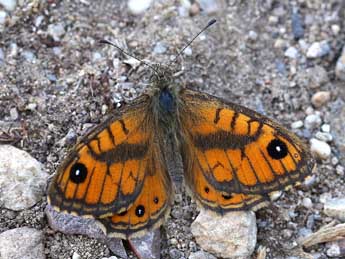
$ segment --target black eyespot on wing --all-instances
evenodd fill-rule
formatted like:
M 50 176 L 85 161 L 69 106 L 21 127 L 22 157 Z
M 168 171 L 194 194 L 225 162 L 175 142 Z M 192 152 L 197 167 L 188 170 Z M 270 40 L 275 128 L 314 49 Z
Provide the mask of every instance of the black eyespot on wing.
M 288 149 L 285 143 L 282 141 L 278 139 L 274 139 L 268 144 L 267 149 L 268 153 L 272 159 L 281 159 L 287 156 L 288 152 Z
M 69 176 L 70 180 L 74 183 L 79 184 L 84 182 L 87 176 L 88 171 L 84 164 L 80 163 L 77 163 L 73 165 L 70 170 L 70 174 Z
M 154 203 L 157 204 L 158 204 L 159 200 L 159 198 L 157 197 L 154 198 Z
M 209 187 L 205 187 L 204 190 L 206 193 L 209 193 L 210 190 Z
M 135 213 L 137 217 L 141 217 L 144 216 L 145 212 L 145 207 L 142 205 L 138 205 L 136 208 Z
M 230 194 L 224 194 L 222 195 L 223 199 L 228 200 L 232 198 L 232 195 Z

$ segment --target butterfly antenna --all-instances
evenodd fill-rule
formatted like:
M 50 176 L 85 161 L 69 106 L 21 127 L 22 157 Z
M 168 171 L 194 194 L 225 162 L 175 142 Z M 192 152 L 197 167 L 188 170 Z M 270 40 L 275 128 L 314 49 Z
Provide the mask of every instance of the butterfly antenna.
M 102 44 L 107 44 L 112 46 L 116 48 L 126 55 L 131 57 L 142 63 L 150 68 L 157 74 L 158 74 L 158 71 L 151 65 L 142 60 L 141 60 L 130 54 L 112 42 L 104 39 L 99 41 Z
M 206 26 L 193 38 L 187 43 L 183 49 L 179 51 L 177 55 L 175 57 L 169 64 L 170 65 L 175 62 L 178 57 L 184 52 L 186 48 L 192 44 L 192 43 L 197 37 L 211 26 L 216 23 L 216 19 L 211 19 L 213 20 L 210 20 Z

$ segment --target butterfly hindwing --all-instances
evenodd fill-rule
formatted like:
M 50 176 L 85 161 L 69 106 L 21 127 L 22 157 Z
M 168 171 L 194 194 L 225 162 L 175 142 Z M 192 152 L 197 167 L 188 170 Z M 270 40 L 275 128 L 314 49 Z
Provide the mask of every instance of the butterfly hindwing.
M 268 194 L 302 180 L 311 170 L 313 164 L 310 154 L 304 145 L 296 136 L 269 119 L 255 112 L 241 106 L 226 102 L 213 96 L 185 89 L 180 93 L 182 110 L 180 114 L 182 142 L 182 154 L 187 182 L 199 201 L 206 206 L 226 210 L 250 208 L 256 207 L 261 202 L 268 199 Z M 216 202 L 215 197 L 211 198 L 211 193 L 219 195 Z

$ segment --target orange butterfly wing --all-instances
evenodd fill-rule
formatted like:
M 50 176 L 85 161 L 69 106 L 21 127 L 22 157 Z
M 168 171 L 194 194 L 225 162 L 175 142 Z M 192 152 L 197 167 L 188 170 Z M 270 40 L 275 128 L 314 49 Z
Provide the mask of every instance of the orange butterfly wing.
M 103 228 L 110 235 L 126 238 L 142 229 L 156 226 L 168 211 L 171 196 L 171 186 L 169 177 L 163 161 L 159 154 L 157 145 L 154 141 L 152 115 L 148 112 L 150 105 L 150 97 L 144 96 L 134 101 L 131 105 L 122 109 L 93 130 L 81 140 L 67 157 L 67 159 L 60 167 L 55 178 L 50 185 L 48 193 L 48 201 L 56 210 L 93 218 L 101 219 Z M 143 216 L 138 211 L 141 207 L 144 211 Z M 127 225 L 123 229 L 123 221 Z M 124 216 L 124 214 L 130 215 L 130 218 Z
M 268 194 L 274 191 L 280 190 L 305 178 L 312 169 L 313 163 L 311 156 L 301 141 L 296 136 L 269 119 L 255 112 L 241 106 L 225 102 L 215 97 L 186 89 L 181 92 L 180 117 L 182 146 L 181 150 L 187 182 L 198 200 L 205 206 L 218 211 L 255 208 L 261 207 L 269 198 Z

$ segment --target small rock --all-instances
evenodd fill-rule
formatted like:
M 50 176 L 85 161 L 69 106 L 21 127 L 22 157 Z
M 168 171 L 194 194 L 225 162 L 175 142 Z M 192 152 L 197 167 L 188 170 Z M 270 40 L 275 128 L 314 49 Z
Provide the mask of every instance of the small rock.
M 251 30 L 252 31 L 249 31 L 248 35 L 248 39 L 252 41 L 256 41 L 258 37 L 258 35 L 255 31 Z
M 311 199 L 307 197 L 305 198 L 303 198 L 302 203 L 305 208 L 310 209 L 313 207 L 313 203 Z
M 308 48 L 306 56 L 308 57 L 306 58 L 319 58 L 324 56 L 328 54 L 330 54 L 329 53 L 331 49 L 327 41 L 322 41 L 320 42 L 316 42 L 312 43 L 310 47 Z
M 307 69 L 306 71 L 300 70 L 297 75 L 297 82 L 300 86 L 308 88 L 318 88 L 325 84 L 329 82 L 329 80 L 327 72 L 322 66 L 315 66 Z
M 297 129 L 302 128 L 304 124 L 303 121 L 299 120 L 300 121 L 296 121 L 291 124 L 291 128 L 293 129 Z
M 43 259 L 45 258 L 43 242 L 43 233 L 35 229 L 27 227 L 22 227 L 8 230 L 0 234 L 0 251 L 1 259 Z
M 216 257 L 206 252 L 202 251 L 196 251 L 198 252 L 191 253 L 189 257 L 187 258 L 190 259 L 217 259 Z
M 322 141 L 327 142 L 331 142 L 333 140 L 333 136 L 329 133 L 323 132 L 317 132 L 315 135 L 316 138 Z
M 37 108 L 37 103 L 30 103 L 24 108 L 27 110 L 31 111 L 35 111 Z
M 327 249 L 326 253 L 328 257 L 335 257 L 339 258 L 340 255 L 341 257 L 341 250 L 337 242 L 333 242 L 329 245 L 331 246 Z
M 279 38 L 275 41 L 274 46 L 274 48 L 281 49 L 283 49 L 287 47 L 288 43 L 287 44 L 286 40 Z
M 5 10 L 9 11 L 13 11 L 15 9 L 16 5 L 16 0 L 0 0 L 0 5 L 2 5 L 5 9 Z
M 337 78 L 343 81 L 345 81 L 345 45 L 342 50 L 341 54 L 336 63 L 335 72 Z
M 171 258 L 172 259 L 177 259 L 184 258 L 184 253 L 181 251 L 175 248 L 173 248 L 169 250 L 169 255 Z
M 330 125 L 328 124 L 323 124 L 321 127 L 322 132 L 324 132 L 329 133 L 330 131 Z
M 101 53 L 97 52 L 93 52 L 95 53 L 92 53 L 92 62 L 94 62 L 94 63 L 102 59 L 102 57 Z
M 81 259 L 81 256 L 76 252 L 74 252 L 72 256 L 72 259 Z
M 345 174 L 345 168 L 343 166 L 339 165 L 337 165 L 336 168 L 336 173 L 340 176 L 344 176 Z
M 178 8 L 179 15 L 185 17 L 186 17 L 190 14 L 191 16 L 195 15 L 191 13 L 195 10 L 192 11 L 191 8 L 192 10 L 192 5 L 190 1 L 188 0 L 181 0 L 180 3 L 181 4 Z M 196 6 L 198 6 L 197 3 Z
M 7 14 L 5 11 L 1 10 L 0 11 L 0 26 L 3 26 L 4 25 L 6 20 Z
M 187 56 L 191 56 L 192 54 L 192 49 L 189 45 L 184 51 L 183 54 Z
M 195 2 L 190 6 L 189 13 L 191 16 L 194 16 L 200 13 L 200 7 L 198 3 Z
M 4 52 L 2 48 L 0 48 L 0 66 L 4 65 L 5 63 L 5 56 Z
M 310 150 L 313 155 L 321 159 L 325 160 L 329 158 L 331 154 L 331 149 L 329 145 L 327 143 L 314 138 L 310 139 L 310 141 L 311 146 L 310 149 Z
M 298 50 L 294 47 L 290 46 L 292 47 L 290 47 L 286 50 L 284 54 L 285 56 L 290 58 L 293 59 L 297 59 L 299 55 Z
M 141 14 L 148 9 L 151 5 L 153 1 L 151 0 L 129 0 L 128 3 L 128 7 L 130 12 L 134 15 L 139 15 Z
M 221 10 L 221 1 L 217 0 L 196 0 L 198 3 L 202 11 L 206 12 L 208 14 L 212 14 L 217 12 Z
M 322 193 L 319 197 L 319 201 L 324 204 L 330 200 L 332 199 L 332 195 L 329 193 Z
M 200 214 L 192 224 L 191 231 L 200 247 L 204 250 L 209 252 L 219 257 L 227 258 L 240 257 L 249 257 L 253 252 L 255 248 L 257 231 L 255 218 L 255 214 L 250 211 L 241 211 L 229 213 L 221 216 L 205 210 L 201 210 Z
M 315 114 L 311 114 L 307 116 L 306 117 L 304 121 L 304 125 L 306 129 L 312 129 L 319 128 L 322 122 L 321 117 L 319 115 Z
M 324 204 L 324 213 L 329 216 L 333 218 L 335 218 L 343 222 L 345 222 L 345 198 L 335 198 L 331 199 L 328 199 Z
M 160 246 L 161 242 L 160 235 L 160 231 L 161 230 L 157 229 L 149 232 L 143 236 L 139 238 L 133 238 L 129 240 L 129 244 L 130 244 L 133 250 L 138 257 L 141 258 L 159 259 L 160 257 Z
M 160 42 L 157 42 L 153 50 L 154 53 L 157 54 L 161 54 L 165 53 L 167 49 L 166 45 Z
M 47 32 L 54 40 L 55 41 L 60 41 L 62 36 L 65 34 L 65 29 L 63 24 L 62 23 L 59 23 L 55 24 L 49 24 L 48 27 Z
M 34 23 L 36 28 L 37 27 L 38 28 L 40 26 L 44 19 L 44 16 L 42 15 L 40 15 L 36 17 Z
M 47 180 L 49 175 L 43 171 L 42 166 L 37 160 L 33 158 L 26 152 L 9 145 L 0 145 L 0 206 L 17 211 L 29 208 L 38 202 L 42 197 L 45 192 Z
M 339 34 L 340 30 L 340 26 L 337 24 L 333 24 L 331 27 L 331 29 L 334 35 L 337 36 Z
M 14 121 L 18 119 L 19 117 L 19 115 L 17 109 L 14 107 L 10 109 L 10 116 L 12 121 Z
M 292 23 L 292 32 L 295 39 L 296 40 L 303 38 L 304 34 L 304 29 L 302 24 L 302 20 L 300 14 L 296 11 L 294 11 L 293 10 L 291 19 Z
M 35 54 L 33 52 L 25 50 L 25 51 L 22 52 L 21 55 L 26 61 L 33 63 L 35 62 L 36 58 Z
M 314 107 L 318 108 L 322 106 L 328 102 L 331 98 L 331 93 L 328 91 L 318 91 L 320 92 L 316 92 L 312 97 L 311 101 L 314 106 Z

